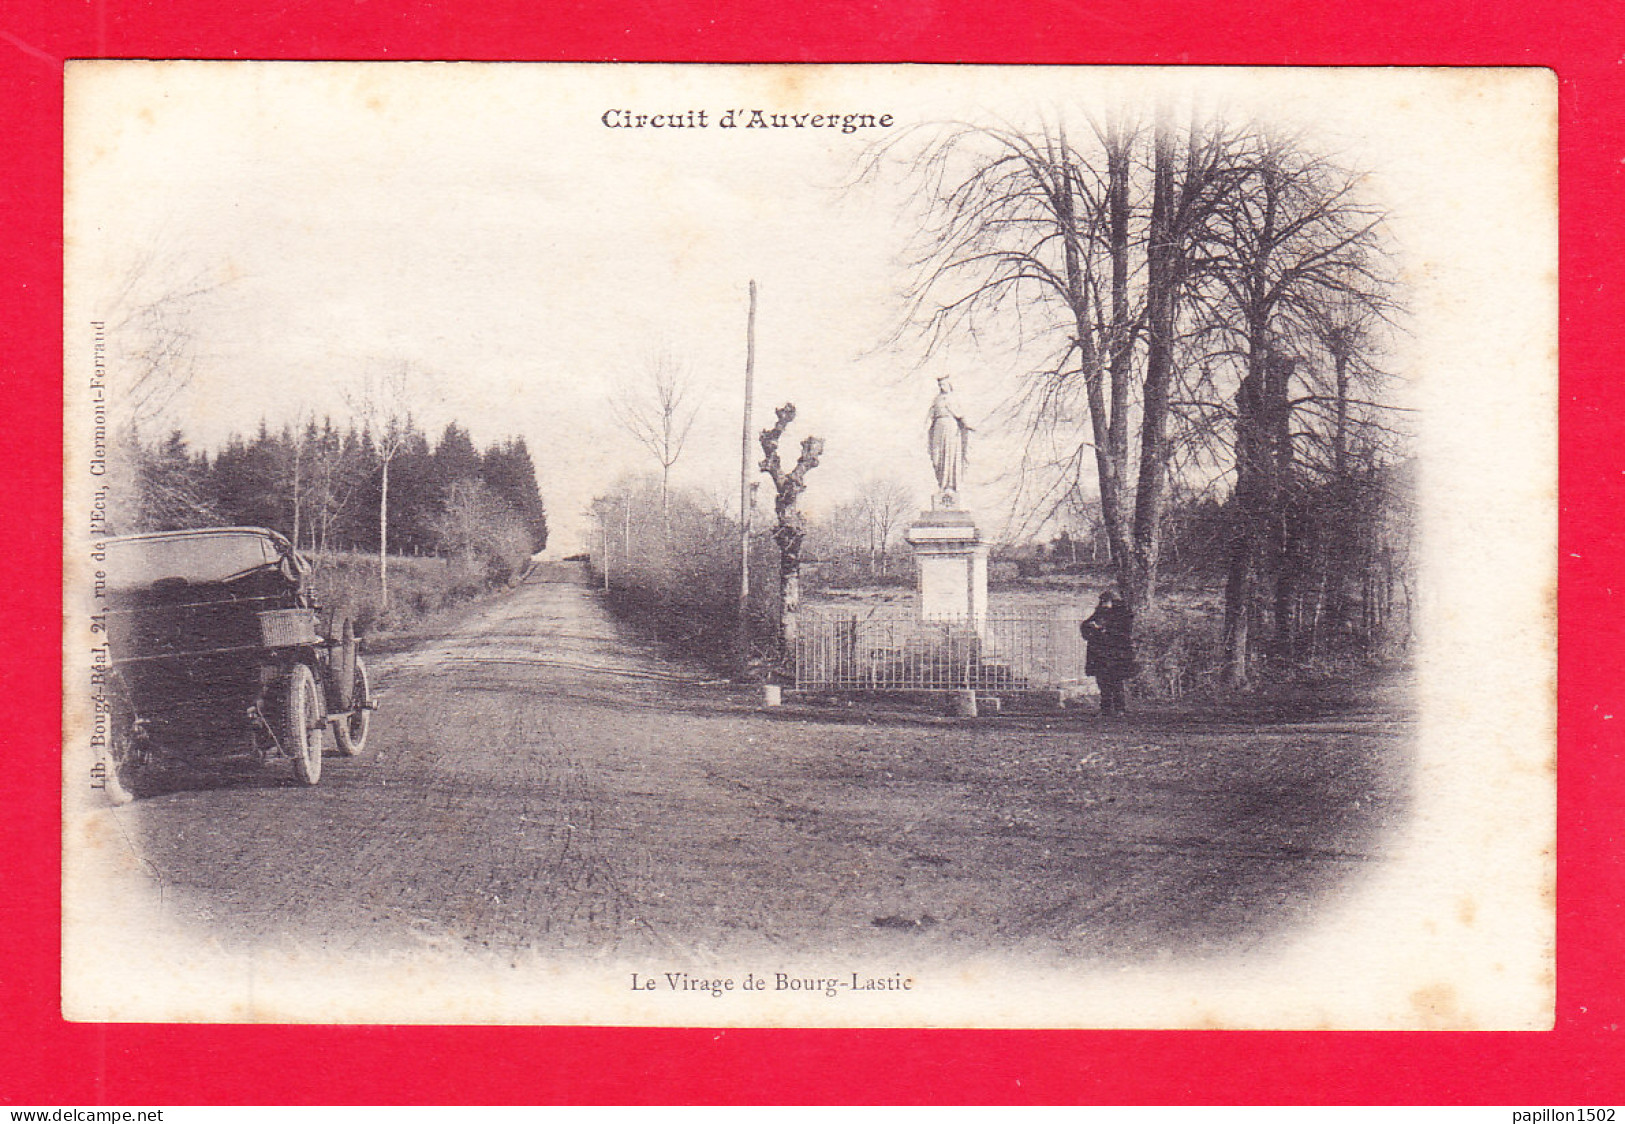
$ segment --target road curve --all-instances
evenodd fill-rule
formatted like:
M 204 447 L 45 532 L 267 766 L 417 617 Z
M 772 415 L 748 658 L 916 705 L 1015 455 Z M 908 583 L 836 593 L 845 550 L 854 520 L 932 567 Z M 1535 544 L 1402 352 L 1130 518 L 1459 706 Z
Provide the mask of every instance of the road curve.
M 702 963 L 747 949 L 934 953 L 1024 951 L 1070 957 L 1136 958 L 1235 950 L 1312 919 L 1338 889 L 1383 859 L 1390 825 L 1405 813 L 1409 728 L 1379 712 L 1249 726 L 1145 718 L 1108 726 L 1085 716 L 969 721 L 759 710 L 745 694 L 661 656 L 613 621 L 575 566 L 541 566 L 519 587 L 468 612 L 449 633 L 373 659 L 381 701 L 367 751 L 356 759 L 329 757 L 320 787 L 302 789 L 280 770 L 239 769 L 194 775 L 118 813 L 173 918 L 227 947 L 374 953 L 417 949 L 591 957 L 655 954 Z

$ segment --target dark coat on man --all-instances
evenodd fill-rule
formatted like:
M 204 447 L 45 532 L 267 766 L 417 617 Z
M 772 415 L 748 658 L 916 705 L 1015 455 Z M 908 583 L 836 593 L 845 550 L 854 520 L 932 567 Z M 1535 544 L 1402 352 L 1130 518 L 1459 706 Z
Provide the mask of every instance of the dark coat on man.
M 1098 606 L 1093 614 L 1081 624 L 1081 631 L 1087 642 L 1085 674 L 1098 679 L 1127 680 L 1136 674 L 1132 639 L 1133 617 L 1131 608 L 1125 602 L 1119 601 L 1113 604 Z

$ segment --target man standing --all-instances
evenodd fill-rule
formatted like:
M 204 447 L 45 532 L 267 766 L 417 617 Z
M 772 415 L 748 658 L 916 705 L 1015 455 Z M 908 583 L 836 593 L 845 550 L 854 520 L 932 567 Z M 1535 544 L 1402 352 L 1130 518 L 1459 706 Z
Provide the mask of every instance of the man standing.
M 1100 595 L 1095 612 L 1079 626 L 1087 644 L 1085 673 L 1096 679 L 1101 695 L 1101 715 L 1121 715 L 1126 713 L 1125 682 L 1135 674 L 1132 639 L 1132 611 L 1115 590 L 1108 589 Z

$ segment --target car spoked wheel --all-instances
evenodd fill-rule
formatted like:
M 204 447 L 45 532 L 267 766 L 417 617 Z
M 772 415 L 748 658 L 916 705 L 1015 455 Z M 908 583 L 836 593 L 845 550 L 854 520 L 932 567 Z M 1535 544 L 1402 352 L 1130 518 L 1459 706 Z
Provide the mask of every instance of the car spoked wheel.
M 333 722 L 334 740 L 338 754 L 342 756 L 355 756 L 363 752 L 370 725 L 370 686 L 365 665 L 361 657 L 357 655 L 354 662 L 354 672 L 351 696 L 351 710 L 348 715 Z
M 304 664 L 296 664 L 287 679 L 285 704 L 283 711 L 282 749 L 293 759 L 296 777 L 305 785 L 314 786 L 320 780 L 325 739 L 324 732 L 327 722 L 322 695 L 310 668 Z

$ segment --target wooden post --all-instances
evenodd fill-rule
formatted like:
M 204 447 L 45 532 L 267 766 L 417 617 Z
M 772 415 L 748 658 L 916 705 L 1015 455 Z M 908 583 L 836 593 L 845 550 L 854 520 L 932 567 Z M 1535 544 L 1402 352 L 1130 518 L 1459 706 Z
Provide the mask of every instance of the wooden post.
M 740 512 L 740 578 L 736 646 L 739 671 L 743 674 L 748 670 L 749 654 L 749 605 L 750 583 L 749 571 L 752 504 L 752 459 L 751 447 L 754 380 L 755 324 L 757 297 L 756 283 L 753 278 L 749 283 L 746 371 L 742 433 Z
M 380 606 L 387 609 L 389 602 L 387 572 L 387 510 L 388 500 L 390 459 L 384 459 L 382 471 L 379 513 L 379 558 Z

